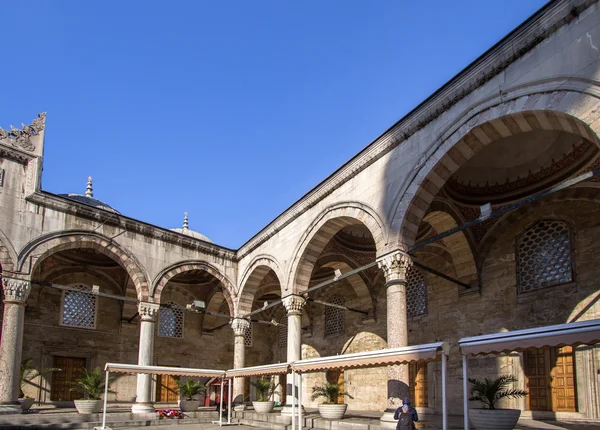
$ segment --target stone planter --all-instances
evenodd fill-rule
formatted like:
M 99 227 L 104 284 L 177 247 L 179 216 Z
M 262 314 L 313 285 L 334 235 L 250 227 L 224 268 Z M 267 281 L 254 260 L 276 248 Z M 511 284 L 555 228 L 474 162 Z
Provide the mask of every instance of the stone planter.
M 322 418 L 327 419 L 333 420 L 337 420 L 341 419 L 344 415 L 347 409 L 348 404 L 320 404 L 318 406 L 319 412 Z
M 200 405 L 200 401 L 198 400 L 179 400 L 179 407 L 182 412 L 192 412 L 197 411 L 197 410 Z
M 488 409 L 469 409 L 469 421 L 474 425 L 477 430 L 510 430 L 514 429 L 519 419 L 522 410 L 514 409 L 496 409 L 492 410 Z
M 83 414 L 93 414 L 97 413 L 101 410 L 102 404 L 102 400 L 75 400 L 74 403 L 78 413 Z
M 24 398 L 19 398 L 18 401 L 20 403 L 22 411 L 23 410 L 29 410 L 35 401 L 35 399 L 33 398 L 26 397 Z
M 252 403 L 256 413 L 268 413 L 272 411 L 274 407 L 274 403 L 273 401 L 265 402 L 253 401 Z

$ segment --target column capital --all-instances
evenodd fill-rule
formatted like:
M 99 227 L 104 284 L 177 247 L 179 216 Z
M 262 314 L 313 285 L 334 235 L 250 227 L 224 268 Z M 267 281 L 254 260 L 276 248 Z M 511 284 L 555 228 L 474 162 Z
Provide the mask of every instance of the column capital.
M 12 278 L 2 278 L 2 284 L 5 302 L 25 303 L 29 294 L 31 290 L 31 286 L 30 282 L 24 280 Z
M 242 318 L 236 317 L 231 322 L 231 326 L 234 333 L 234 336 L 243 336 L 247 333 L 246 332 L 250 326 L 250 322 L 247 320 Z
M 142 302 L 138 302 L 138 312 L 140 316 L 142 321 L 146 321 L 155 322 L 159 312 L 160 304 L 158 303 Z
M 386 280 L 386 284 L 394 284 L 401 283 L 406 284 L 407 280 L 406 281 L 407 272 L 413 263 L 411 258 L 407 253 L 400 251 L 395 252 L 387 255 L 377 260 L 378 267 L 383 270 Z
M 307 301 L 303 297 L 298 295 L 293 294 L 287 296 L 282 299 L 282 303 L 286 310 L 288 315 L 301 315 L 302 310 Z

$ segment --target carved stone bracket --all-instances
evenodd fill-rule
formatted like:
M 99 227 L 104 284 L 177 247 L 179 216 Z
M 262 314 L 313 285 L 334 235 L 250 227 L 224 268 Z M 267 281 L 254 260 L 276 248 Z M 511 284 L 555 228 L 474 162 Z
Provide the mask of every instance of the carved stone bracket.
M 404 252 L 398 251 L 385 256 L 378 260 L 377 259 L 378 267 L 384 271 L 387 283 L 406 283 L 407 271 L 412 265 L 412 260 L 410 256 Z
M 290 315 L 301 315 L 302 310 L 305 304 L 306 304 L 306 300 L 302 297 L 298 295 L 288 295 L 281 300 L 289 316 Z
M 15 128 L 11 125 L 10 131 L 0 128 L 0 140 L 10 139 L 13 146 L 19 148 L 29 151 L 34 151 L 35 147 L 31 141 L 32 136 L 39 134 L 44 129 L 45 123 L 46 113 L 40 113 L 37 118 L 33 120 L 31 125 L 22 124 L 22 129 Z
M 155 322 L 159 312 L 160 304 L 156 303 L 144 302 L 138 302 L 138 312 L 142 320 L 142 321 L 146 321 Z
M 3 283 L 2 283 L 5 302 L 25 303 L 29 294 L 31 289 L 31 284 L 28 282 L 20 279 L 2 278 Z
M 231 326 L 235 336 L 243 336 L 247 333 L 246 332 L 250 326 L 250 322 L 248 320 L 241 318 L 234 318 L 231 323 Z

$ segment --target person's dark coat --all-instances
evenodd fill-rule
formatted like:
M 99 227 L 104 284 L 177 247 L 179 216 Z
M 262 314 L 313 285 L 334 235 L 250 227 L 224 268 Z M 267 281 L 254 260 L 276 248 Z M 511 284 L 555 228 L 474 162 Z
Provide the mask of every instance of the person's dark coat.
M 398 408 L 394 415 L 394 419 L 398 420 L 397 427 L 396 425 L 396 430 L 415 430 L 415 426 L 410 409 L 407 413 L 403 412 L 401 408 Z

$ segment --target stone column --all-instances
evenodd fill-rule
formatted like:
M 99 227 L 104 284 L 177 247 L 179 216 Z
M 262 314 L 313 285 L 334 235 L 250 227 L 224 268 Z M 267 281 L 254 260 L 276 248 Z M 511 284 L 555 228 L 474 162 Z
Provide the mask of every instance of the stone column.
M 251 323 L 248 320 L 240 318 L 234 318 L 231 324 L 234 334 L 234 351 L 233 368 L 237 369 L 245 367 L 245 335 Z M 246 377 L 236 377 L 233 382 L 233 403 L 240 404 L 244 403 L 244 398 L 246 383 Z
M 399 251 L 385 257 L 378 261 L 379 268 L 383 269 L 386 280 L 387 326 L 387 344 L 388 348 L 408 346 L 408 337 L 406 304 L 407 272 L 413 262 L 408 254 Z M 380 425 L 386 428 L 395 428 L 396 423 L 393 419 L 393 414 L 396 408 L 402 405 L 402 399 L 409 395 L 409 373 L 407 365 L 388 366 L 388 402 L 386 410 L 381 418 Z M 414 405 L 415 399 L 411 399 Z
M 281 300 L 287 312 L 288 318 L 287 347 L 287 362 L 297 361 L 301 359 L 301 322 L 302 310 L 306 302 L 302 296 L 296 295 L 288 295 Z M 281 414 L 291 416 L 291 412 L 292 396 L 295 396 L 296 407 L 298 404 L 298 399 L 297 388 L 295 393 L 292 392 L 292 378 L 290 373 L 287 376 L 286 402 L 285 406 L 282 410 Z
M 4 298 L 4 310 L 2 326 L 2 335 L 0 347 L 0 412 L 20 412 L 20 406 L 17 400 L 19 391 L 20 376 L 20 368 L 22 356 L 23 333 L 24 327 L 24 311 L 27 298 L 31 289 L 30 283 L 24 280 L 3 278 L 2 283 Z
M 138 312 L 141 318 L 140 327 L 139 353 L 138 358 L 138 365 L 148 366 L 152 365 L 155 324 L 158 314 L 160 305 L 158 303 L 140 302 L 138 305 Z M 136 402 L 132 407 L 132 413 L 154 413 L 155 410 L 153 406 L 151 394 L 152 382 L 152 375 L 148 374 L 138 374 L 137 381 Z

